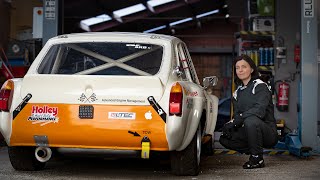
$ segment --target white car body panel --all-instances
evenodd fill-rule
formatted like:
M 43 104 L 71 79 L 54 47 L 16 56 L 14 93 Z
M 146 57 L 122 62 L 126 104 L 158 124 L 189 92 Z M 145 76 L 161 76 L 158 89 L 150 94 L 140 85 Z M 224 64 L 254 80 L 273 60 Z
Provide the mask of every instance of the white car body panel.
M 217 114 L 217 98 L 213 95 L 207 95 L 205 89 L 200 86 L 198 82 L 194 82 L 183 80 L 173 73 L 173 69 L 179 62 L 175 51 L 178 44 L 183 42 L 178 39 L 170 36 L 146 34 L 142 35 L 133 33 L 86 33 L 82 34 L 64 35 L 50 39 L 33 62 L 26 75 L 23 79 L 13 79 L 14 85 L 14 93 L 10 112 L 0 112 L 0 130 L 9 146 L 12 133 L 12 124 L 13 118 L 12 114 L 28 93 L 34 94 L 28 103 L 49 104 L 86 104 L 128 106 L 143 106 L 150 105 L 146 98 L 153 96 L 156 101 L 167 114 L 166 118 L 165 133 L 169 151 L 180 151 L 186 148 L 194 136 L 200 123 L 202 113 L 206 111 L 206 126 L 203 134 L 213 135 L 215 127 Z M 159 72 L 152 76 L 124 76 L 80 75 L 39 74 L 38 69 L 44 57 L 52 46 L 56 44 L 61 44 L 79 42 L 124 42 L 140 43 L 152 43 L 163 47 L 163 60 Z M 169 101 L 171 86 L 177 82 L 183 87 L 183 102 L 182 117 L 169 115 Z M 95 93 L 97 96 L 97 100 L 90 102 L 79 102 L 79 98 L 82 93 L 87 97 Z
M 150 103 L 145 99 L 152 94 L 156 100 L 159 101 L 163 93 L 163 87 L 159 78 L 154 76 L 132 77 L 120 76 L 114 77 L 108 77 L 98 76 L 98 77 L 78 75 L 74 76 L 54 75 L 29 75 L 24 78 L 21 93 L 21 98 L 25 97 L 29 93 L 39 95 L 33 98 L 28 102 L 49 103 L 56 103 L 63 102 L 72 104 L 79 103 L 79 95 L 83 93 L 88 97 L 94 93 L 100 96 L 94 102 L 95 104 L 134 105 L 145 105 Z M 33 86 L 33 84 L 40 84 L 44 88 L 39 89 L 38 87 Z M 59 94 L 63 96 L 48 96 L 48 94 Z M 143 90 L 148 89 L 148 96 Z M 60 87 L 55 87 L 58 83 Z

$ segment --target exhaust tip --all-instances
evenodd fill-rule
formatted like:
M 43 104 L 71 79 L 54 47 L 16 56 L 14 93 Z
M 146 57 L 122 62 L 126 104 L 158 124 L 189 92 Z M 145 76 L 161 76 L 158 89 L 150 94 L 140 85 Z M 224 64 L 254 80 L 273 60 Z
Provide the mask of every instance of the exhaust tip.
M 51 158 L 52 154 L 52 150 L 50 148 L 46 147 L 37 147 L 35 151 L 35 155 L 36 159 L 40 162 L 46 162 Z

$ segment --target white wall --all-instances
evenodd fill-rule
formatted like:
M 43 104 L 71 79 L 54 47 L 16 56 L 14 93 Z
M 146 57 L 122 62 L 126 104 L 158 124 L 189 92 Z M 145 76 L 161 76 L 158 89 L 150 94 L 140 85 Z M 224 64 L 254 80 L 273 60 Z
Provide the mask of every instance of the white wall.
M 280 45 L 279 38 L 282 37 L 284 41 L 284 45 L 287 49 L 287 54 L 286 63 L 282 63 L 281 60 L 275 62 L 275 72 L 276 70 L 275 80 L 283 80 L 288 78 L 293 74 L 297 73 L 296 63 L 294 61 L 294 47 L 296 44 L 300 44 L 300 26 L 301 22 L 300 11 L 300 0 L 276 0 L 276 38 L 275 45 L 276 47 Z M 276 119 L 284 119 L 288 128 L 292 130 L 297 129 L 298 121 L 298 116 L 297 107 L 299 95 L 298 92 L 298 87 L 300 80 L 300 74 L 295 74 L 295 80 L 290 83 L 289 112 L 283 112 L 275 111 L 275 115 Z

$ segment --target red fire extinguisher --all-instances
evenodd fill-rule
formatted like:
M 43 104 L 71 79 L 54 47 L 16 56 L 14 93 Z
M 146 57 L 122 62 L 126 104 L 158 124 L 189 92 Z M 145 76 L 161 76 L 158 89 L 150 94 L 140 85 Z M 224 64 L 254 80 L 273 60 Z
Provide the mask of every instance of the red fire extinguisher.
M 284 81 L 281 81 L 278 86 L 277 105 L 276 103 L 276 105 L 278 110 L 283 112 L 287 112 L 289 108 L 289 91 L 290 89 L 289 84 Z
M 300 46 L 299 45 L 295 45 L 294 50 L 294 60 L 296 63 L 300 63 Z

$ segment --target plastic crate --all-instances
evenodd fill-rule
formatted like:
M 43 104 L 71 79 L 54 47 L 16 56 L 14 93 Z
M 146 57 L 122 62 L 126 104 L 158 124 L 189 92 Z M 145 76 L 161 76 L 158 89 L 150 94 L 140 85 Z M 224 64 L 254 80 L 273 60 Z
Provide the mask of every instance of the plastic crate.
M 25 64 L 25 59 L 23 59 L 17 58 L 19 59 L 9 59 L 8 62 L 11 67 L 16 66 L 24 66 Z
M 12 73 L 15 78 L 20 78 L 25 77 L 23 76 L 27 73 L 29 66 L 12 66 Z

